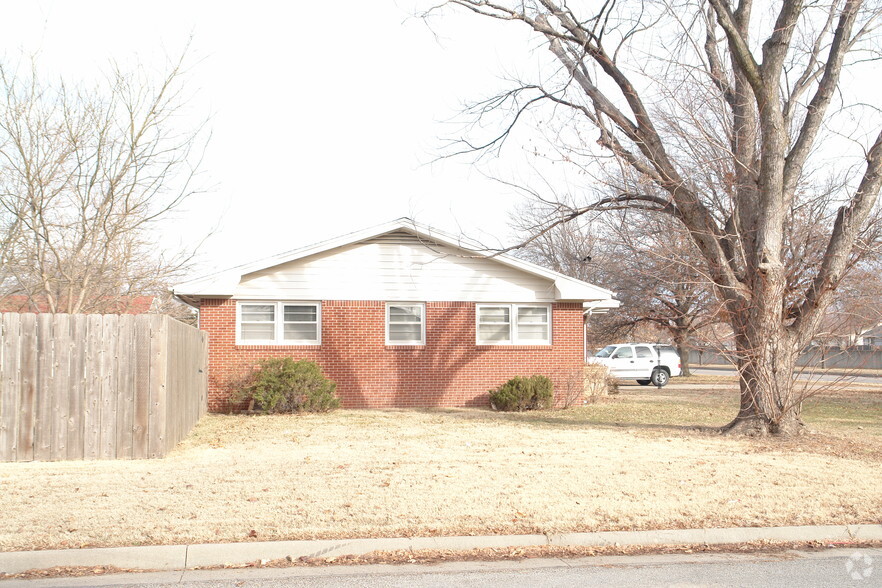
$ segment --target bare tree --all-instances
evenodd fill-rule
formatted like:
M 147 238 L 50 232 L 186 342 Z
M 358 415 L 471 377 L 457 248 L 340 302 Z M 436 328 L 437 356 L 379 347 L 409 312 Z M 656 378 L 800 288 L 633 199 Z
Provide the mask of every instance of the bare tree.
M 613 193 L 569 210 L 542 229 L 596 210 L 635 208 L 671 217 L 684 227 L 703 259 L 734 335 L 741 386 L 740 410 L 726 430 L 751 434 L 797 434 L 803 430 L 793 373 L 797 356 L 817 331 L 843 277 L 868 249 L 861 246 L 882 185 L 882 134 L 877 110 L 868 107 L 858 123 L 845 128 L 859 107 L 843 85 L 843 71 L 861 61 L 879 58 L 878 37 L 874 32 L 882 7 L 868 0 L 832 0 L 824 4 L 785 0 L 754 7 L 752 0 L 686 0 L 663 2 L 601 2 L 576 9 L 569 3 L 552 0 L 517 1 L 451 0 L 445 4 L 463 7 L 481 16 L 526 25 L 544 41 L 559 69 L 544 78 L 518 86 L 477 106 L 477 116 L 511 110 L 510 123 L 490 139 L 468 140 L 463 150 L 472 152 L 498 148 L 527 111 L 549 105 L 544 118 L 574 129 L 566 159 L 580 158 Z M 789 254 L 787 225 L 803 202 L 817 201 L 830 184 L 822 174 L 841 179 L 826 200 L 834 219 L 824 230 L 817 264 Z M 817 147 L 820 137 L 837 150 L 834 159 Z M 578 141 L 588 128 L 597 134 L 596 144 Z
M 531 232 L 546 222 L 548 213 L 534 207 L 519 211 L 512 224 L 529 243 L 518 253 L 531 261 L 579 279 L 599 283 L 614 291 L 622 306 L 616 312 L 593 317 L 589 326 L 593 341 L 605 345 L 618 339 L 632 338 L 639 332 L 650 332 L 656 341 L 660 335 L 679 348 L 684 376 L 689 374 L 689 345 L 710 325 L 721 322 L 720 309 L 703 268 L 703 261 L 689 238 L 666 217 L 654 217 L 640 211 L 620 211 L 586 222 L 581 218 L 559 225 L 530 241 Z
M 18 294 L 53 312 L 104 312 L 117 310 L 121 301 L 138 294 L 159 294 L 187 266 L 193 252 L 166 252 L 156 246 L 155 227 L 195 192 L 193 181 L 207 139 L 203 121 L 181 131 L 186 101 L 182 55 L 155 84 L 143 67 L 127 72 L 114 65 L 110 74 L 94 87 L 46 81 L 32 59 L 26 72 L 0 64 L 0 215 L 2 222 L 0 280 L 3 294 Z

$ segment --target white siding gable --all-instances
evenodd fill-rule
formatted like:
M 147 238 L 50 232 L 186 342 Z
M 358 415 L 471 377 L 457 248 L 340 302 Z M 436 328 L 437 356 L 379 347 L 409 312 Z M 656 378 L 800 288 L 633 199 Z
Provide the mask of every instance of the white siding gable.
M 469 255 L 467 251 L 427 241 L 405 231 L 397 231 L 243 275 L 235 291 L 235 299 L 329 300 L 468 301 L 487 302 L 550 302 L 555 300 L 555 284 L 553 280 L 534 275 L 494 260 Z

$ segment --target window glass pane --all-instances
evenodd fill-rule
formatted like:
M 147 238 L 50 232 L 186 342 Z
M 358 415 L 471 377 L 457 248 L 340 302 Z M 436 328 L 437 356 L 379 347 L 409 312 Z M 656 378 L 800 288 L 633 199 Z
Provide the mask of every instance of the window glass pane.
M 422 307 L 417 305 L 411 306 L 389 306 L 389 317 L 390 323 L 417 323 L 421 322 L 422 311 Z
M 286 323 L 284 326 L 284 340 L 296 340 L 313 341 L 317 340 L 317 324 L 303 323 Z
M 518 321 L 519 325 L 525 323 L 548 323 L 548 307 L 518 307 Z
M 635 349 L 637 358 L 648 358 L 652 357 L 651 351 L 648 347 L 642 346 L 637 346 Z
M 421 341 L 422 335 L 421 325 L 418 323 L 391 323 L 389 326 L 389 341 Z
M 274 317 L 275 305 L 260 305 L 250 304 L 241 306 L 241 318 L 242 322 L 270 322 L 274 321 Z
M 274 339 L 274 323 L 242 323 L 241 328 L 241 340 L 261 340 L 268 341 Z
M 506 323 L 510 322 L 510 309 L 507 307 L 479 307 L 479 322 L 484 323 Z
M 510 340 L 510 326 L 505 324 L 481 324 L 478 329 L 479 335 L 479 341 L 486 342 L 502 342 Z
M 631 347 L 620 347 L 616 352 L 614 356 L 616 358 L 633 358 L 633 353 Z
M 548 324 L 518 324 L 518 338 L 522 341 L 548 341 Z
M 290 306 L 286 305 L 284 308 L 284 318 L 285 322 L 316 322 L 317 318 L 317 308 L 314 306 Z
M 615 351 L 616 347 L 614 346 L 607 346 L 599 351 L 595 356 L 599 358 L 608 358 Z

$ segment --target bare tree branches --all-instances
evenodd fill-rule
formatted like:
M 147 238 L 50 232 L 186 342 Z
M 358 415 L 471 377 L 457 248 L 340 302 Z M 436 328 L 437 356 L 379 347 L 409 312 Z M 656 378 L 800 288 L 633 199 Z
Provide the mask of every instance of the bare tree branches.
M 204 122 L 185 132 L 177 124 L 185 105 L 182 56 L 155 85 L 141 68 L 128 73 L 115 66 L 104 82 L 93 87 L 46 82 L 33 61 L 25 74 L 0 64 L 0 89 L 6 101 L 0 107 L 0 184 L 6 265 L 0 266 L 2 293 L 24 295 L 44 302 L 51 312 L 94 312 L 113 307 L 121 297 L 161 292 L 192 258 L 192 252 L 168 253 L 157 249 L 151 230 L 197 191 L 193 183 L 207 139 Z

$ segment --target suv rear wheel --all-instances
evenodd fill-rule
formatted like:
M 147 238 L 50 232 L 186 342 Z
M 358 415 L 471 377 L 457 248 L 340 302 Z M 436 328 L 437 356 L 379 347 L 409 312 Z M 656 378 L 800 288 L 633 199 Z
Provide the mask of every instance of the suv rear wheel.
M 659 368 L 655 368 L 652 372 L 650 382 L 655 386 L 660 387 L 664 387 L 668 383 L 669 379 L 669 375 L 667 371 L 663 369 Z
M 638 384 L 642 386 L 646 386 L 650 384 L 651 380 L 649 379 L 640 379 L 636 380 Z

